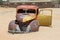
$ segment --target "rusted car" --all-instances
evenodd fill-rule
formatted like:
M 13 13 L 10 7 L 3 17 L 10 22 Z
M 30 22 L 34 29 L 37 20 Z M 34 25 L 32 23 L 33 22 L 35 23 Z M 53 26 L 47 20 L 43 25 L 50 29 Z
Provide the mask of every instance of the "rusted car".
M 52 24 L 52 10 L 51 9 L 40 9 L 36 6 L 35 5 L 20 5 L 20 6 L 17 6 L 17 8 L 16 8 L 16 20 L 13 20 L 9 23 L 8 32 L 11 32 L 11 33 L 22 33 L 22 32 L 35 32 L 39 30 L 39 26 L 50 26 Z M 49 11 L 49 12 L 48 12 Z M 50 13 L 49 13 L 50 12 Z
M 17 7 L 16 10 L 16 20 L 13 20 L 9 23 L 8 32 L 16 33 L 14 32 L 35 32 L 39 30 L 39 26 L 37 18 L 38 14 L 38 12 L 39 8 L 37 6 L 31 5 L 21 5 Z

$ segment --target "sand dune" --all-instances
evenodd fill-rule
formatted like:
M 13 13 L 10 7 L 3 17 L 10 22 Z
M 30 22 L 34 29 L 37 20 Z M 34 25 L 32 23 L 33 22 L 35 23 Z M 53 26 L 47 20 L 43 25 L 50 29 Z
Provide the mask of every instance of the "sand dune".
M 37 32 L 28 33 L 22 34 L 14 34 L 14 35 L 7 32 L 8 30 L 8 25 L 11 20 L 15 20 L 16 9 L 14 8 L 1 8 L 0 6 L 0 40 L 60 40 L 60 8 L 49 8 L 53 10 L 53 20 L 52 18 L 53 22 L 52 20 L 52 26 L 50 27 L 46 27 L 40 26 L 39 31 Z

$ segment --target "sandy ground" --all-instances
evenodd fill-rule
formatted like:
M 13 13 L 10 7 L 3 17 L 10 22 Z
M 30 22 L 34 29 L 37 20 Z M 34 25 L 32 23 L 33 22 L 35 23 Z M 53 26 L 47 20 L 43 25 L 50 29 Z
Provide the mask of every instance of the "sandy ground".
M 52 27 L 41 27 L 43 26 L 40 27 L 38 32 L 27 33 L 23 34 L 14 34 L 14 35 L 7 32 L 8 30 L 8 25 L 11 20 L 15 20 L 15 16 L 16 10 L 15 8 L 1 8 L 0 6 L 0 40 L 60 40 L 60 8 L 51 8 L 53 11 L 53 17 L 52 21 L 53 19 L 52 23 Z

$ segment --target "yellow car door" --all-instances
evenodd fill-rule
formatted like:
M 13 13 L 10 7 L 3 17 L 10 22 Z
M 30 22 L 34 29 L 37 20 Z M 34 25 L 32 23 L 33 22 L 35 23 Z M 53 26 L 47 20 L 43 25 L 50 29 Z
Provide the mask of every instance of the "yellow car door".
M 52 23 L 52 10 L 50 9 L 39 9 L 39 15 L 38 13 L 37 19 L 39 23 L 40 26 L 50 26 Z

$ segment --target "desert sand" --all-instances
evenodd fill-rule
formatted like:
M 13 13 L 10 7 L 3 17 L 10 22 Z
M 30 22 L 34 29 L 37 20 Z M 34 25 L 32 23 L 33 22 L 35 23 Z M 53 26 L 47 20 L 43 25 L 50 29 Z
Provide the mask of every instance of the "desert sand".
M 52 24 L 51 27 L 41 26 L 39 27 L 39 31 L 38 32 L 34 32 L 22 34 L 12 34 L 8 33 L 8 25 L 11 20 L 15 20 L 16 10 L 16 8 L 4 8 L 0 7 L 0 40 L 60 40 L 60 8 L 49 8 L 47 9 L 52 9 L 53 11 L 53 15 L 51 16 L 53 16 L 52 20 Z

